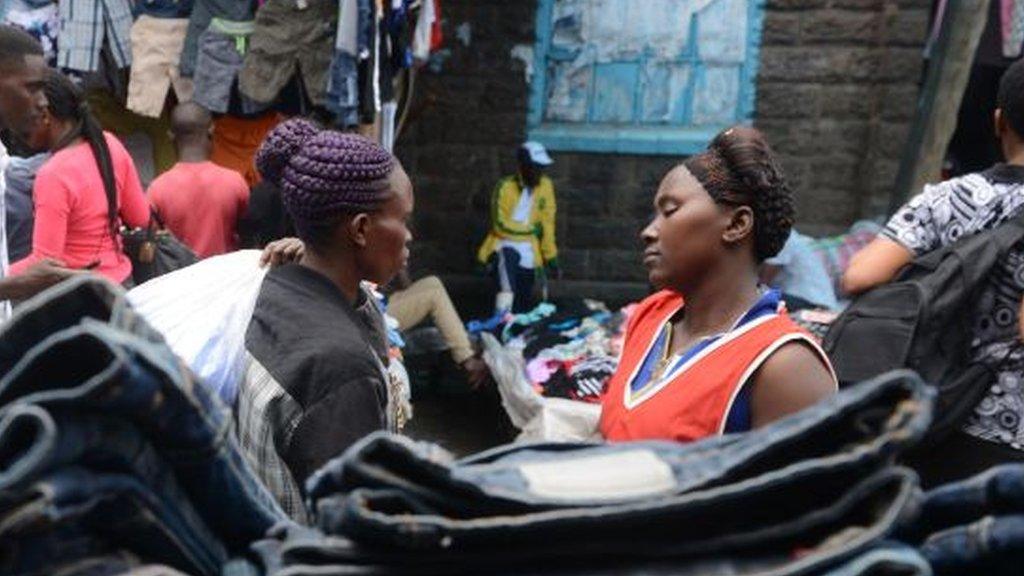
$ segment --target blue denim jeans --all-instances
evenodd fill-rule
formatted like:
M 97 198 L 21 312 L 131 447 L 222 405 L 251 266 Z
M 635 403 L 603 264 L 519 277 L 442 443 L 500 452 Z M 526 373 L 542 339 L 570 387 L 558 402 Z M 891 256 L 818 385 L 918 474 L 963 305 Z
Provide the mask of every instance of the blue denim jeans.
M 253 546 L 254 555 L 268 575 L 284 569 L 291 575 L 357 574 L 435 574 L 446 573 L 695 575 L 699 574 L 762 575 L 820 574 L 868 551 L 887 534 L 905 508 L 911 505 L 916 493 L 916 476 L 906 469 L 887 469 L 851 488 L 846 495 L 827 495 L 814 487 L 822 478 L 808 477 L 801 493 L 793 486 L 779 487 L 770 494 L 735 486 L 731 494 L 718 491 L 675 499 L 656 505 L 596 511 L 576 509 L 536 514 L 532 517 L 501 517 L 464 521 L 481 533 L 496 528 L 488 542 L 478 537 L 471 548 L 462 544 L 466 532 L 449 531 L 447 544 L 428 549 L 399 551 L 396 546 L 365 546 L 346 537 L 328 536 L 306 528 L 275 530 Z M 532 531 L 537 538 L 522 538 L 524 530 Z M 418 525 L 415 515 L 408 518 Z
M 93 411 L 130 422 L 142 433 L 174 474 L 182 488 L 206 523 L 230 549 L 241 549 L 286 516 L 248 467 L 232 436 L 230 414 L 214 395 L 194 380 L 190 372 L 154 332 L 126 306 L 123 291 L 104 280 L 85 278 L 66 282 L 25 304 L 0 331 L 0 362 L 7 358 L 17 363 L 0 365 L 0 413 L 14 403 L 39 405 L 53 411 Z
M 331 65 L 329 81 L 327 89 L 327 101 L 325 107 L 335 115 L 336 124 L 340 129 L 358 125 L 359 121 L 359 93 L 358 64 L 356 56 L 340 50 L 335 52 Z
M 827 565 L 863 551 L 885 536 L 912 505 L 918 492 L 915 474 L 889 466 L 894 458 L 923 434 L 930 422 L 933 393 L 914 374 L 899 372 L 875 379 L 788 419 L 752 433 L 716 438 L 687 445 L 659 442 L 605 445 L 532 445 L 503 447 L 459 462 L 438 447 L 385 435 L 370 436 L 308 479 L 307 491 L 322 531 L 385 550 L 415 550 L 417 564 L 458 560 L 493 566 L 495 562 L 518 562 L 525 566 L 540 557 L 579 560 L 597 556 L 632 560 L 715 555 L 726 559 L 748 550 L 771 550 L 758 561 L 773 558 L 788 571 L 812 564 Z M 811 542 L 821 542 L 851 525 L 863 528 L 858 537 L 793 562 L 786 554 Z
M 82 528 L 82 536 L 94 535 L 134 551 L 148 559 L 165 563 L 195 574 L 216 575 L 227 558 L 224 548 L 205 526 L 188 502 L 173 498 L 170 493 L 161 491 L 161 486 L 151 486 L 130 475 L 98 472 L 78 467 L 65 467 L 46 476 L 4 503 L 5 512 L 0 520 L 0 538 L 21 540 L 19 547 L 34 551 L 30 554 L 18 553 L 21 558 L 49 561 L 43 566 L 31 566 L 36 570 L 50 565 L 54 558 L 67 560 L 64 542 L 45 539 L 48 532 L 67 526 Z M 44 536 L 42 550 L 36 537 Z M 48 557 L 45 547 L 55 544 Z
M 397 491 L 423 508 L 454 517 L 520 513 L 574 507 L 605 506 L 668 497 L 752 479 L 772 472 L 794 476 L 824 469 L 846 470 L 862 478 L 886 464 L 921 437 L 930 422 L 934 394 L 914 373 L 903 371 L 876 378 L 780 422 L 751 433 L 711 438 L 696 443 L 648 442 L 613 444 L 523 444 L 501 447 L 458 462 L 449 453 L 436 446 L 381 433 L 365 438 L 307 479 L 307 492 L 313 508 L 319 499 L 363 488 Z
M 927 493 L 922 503 L 920 511 L 911 521 L 900 527 L 900 538 L 918 544 L 929 536 L 947 529 L 970 524 L 989 516 L 1024 514 L 1024 464 L 998 466 L 967 480 L 939 487 Z
M 156 342 L 163 342 L 163 338 L 130 308 L 123 289 L 119 286 L 97 277 L 88 276 L 71 279 L 54 286 L 33 298 L 19 305 L 14 314 L 8 321 L 0 325 L 0 378 L 8 371 L 25 355 L 45 338 L 64 329 L 75 326 L 86 319 L 91 319 L 131 333 L 141 338 Z
M 0 549 L 0 574 L 46 574 L 54 571 L 54 567 L 76 563 L 85 559 L 100 557 L 112 552 L 113 546 L 101 536 L 87 532 L 83 526 L 72 523 L 26 534 L 15 534 L 17 518 L 9 517 L 7 508 L 17 503 L 9 501 L 0 505 Z
M 1024 552 L 1024 464 L 1010 464 L 996 467 L 967 480 L 939 487 L 926 494 L 917 514 L 898 529 L 900 539 L 920 546 L 921 552 L 934 568 L 937 574 L 1020 574 Z
M 164 462 L 133 425 L 124 421 L 94 414 L 75 412 L 58 413 L 58 419 L 36 404 L 18 404 L 7 408 L 0 415 L 0 442 L 6 458 L 0 458 L 0 495 L 0 501 L 9 500 L 11 495 L 44 494 L 53 499 L 21 508 L 38 513 L 41 505 L 56 509 L 64 505 L 63 500 L 101 501 L 123 496 L 107 496 L 100 490 L 98 495 L 89 494 L 86 486 L 74 487 L 86 491 L 78 494 L 60 480 L 70 467 L 79 466 L 98 473 L 90 481 L 93 486 L 108 486 L 112 475 L 126 475 L 147 489 L 145 503 L 160 502 L 165 515 L 152 514 L 153 522 L 161 525 L 152 528 L 143 516 L 135 522 L 158 534 L 171 534 L 172 543 L 159 548 L 173 549 L 179 543 L 186 548 L 173 557 L 183 559 L 184 567 L 193 572 L 214 573 L 227 556 L 224 546 L 201 519 Z M 92 515 L 84 519 L 58 514 L 50 524 L 60 526 L 62 521 L 97 524 L 106 532 L 108 526 Z M 22 546 L 38 546 L 38 541 L 30 539 Z M 141 529 L 137 525 L 126 524 L 133 533 Z
M 921 554 L 928 560 L 937 575 L 982 574 L 989 576 L 1019 576 L 1024 570 L 1024 514 L 997 517 L 988 516 L 970 524 L 949 529 L 932 535 L 920 547 Z

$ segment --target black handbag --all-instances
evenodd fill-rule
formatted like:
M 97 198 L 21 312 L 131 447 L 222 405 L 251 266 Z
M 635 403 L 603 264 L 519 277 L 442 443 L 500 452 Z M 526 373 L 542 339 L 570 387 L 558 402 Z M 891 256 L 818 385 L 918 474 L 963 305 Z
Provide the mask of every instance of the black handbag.
M 149 224 L 144 228 L 122 229 L 123 249 L 132 262 L 132 280 L 138 285 L 157 277 L 188 266 L 198 261 L 197 255 L 165 228 L 163 221 L 155 210 L 151 210 Z

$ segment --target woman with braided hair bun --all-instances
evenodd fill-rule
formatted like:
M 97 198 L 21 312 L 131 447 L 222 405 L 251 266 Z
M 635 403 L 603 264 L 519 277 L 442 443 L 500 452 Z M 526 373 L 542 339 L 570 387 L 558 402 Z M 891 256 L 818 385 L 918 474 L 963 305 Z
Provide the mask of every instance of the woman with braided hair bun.
M 321 129 L 309 121 L 293 118 L 269 133 L 255 159 L 263 177 L 281 189 L 283 203 L 305 248 L 298 261 L 274 267 L 265 276 L 245 338 L 246 352 L 245 376 L 234 405 L 238 438 L 247 458 L 286 511 L 298 522 L 308 521 L 301 490 L 306 477 L 362 437 L 376 430 L 394 429 L 400 420 L 393 381 L 389 376 L 384 322 L 374 299 L 360 287 L 363 280 L 383 285 L 406 266 L 411 235 L 407 226 L 413 210 L 413 185 L 397 160 L 381 147 L 359 136 Z
M 612 441 L 662 439 L 686 442 L 720 434 L 752 430 L 813 404 L 837 391 L 837 383 L 828 359 L 810 336 L 789 319 L 779 293 L 759 286 L 759 265 L 782 250 L 795 218 L 791 191 L 763 135 L 753 128 L 734 127 L 716 136 L 705 152 L 689 158 L 665 175 L 654 199 L 654 218 L 641 234 L 646 247 L 643 258 L 652 284 L 662 290 L 642 302 L 630 319 L 620 363 L 605 395 L 600 425 L 603 436 Z

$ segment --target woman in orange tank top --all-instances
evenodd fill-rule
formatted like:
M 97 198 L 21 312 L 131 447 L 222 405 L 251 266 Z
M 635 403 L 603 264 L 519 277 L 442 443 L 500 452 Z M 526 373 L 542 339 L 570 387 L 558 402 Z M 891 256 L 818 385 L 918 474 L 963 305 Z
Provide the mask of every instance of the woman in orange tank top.
M 735 127 L 718 135 L 704 153 L 691 157 L 666 175 L 654 198 L 655 216 L 641 234 L 645 244 L 644 259 L 652 284 L 662 290 L 641 303 L 629 321 L 622 358 L 604 399 L 600 428 L 606 439 L 616 441 L 651 439 L 690 441 L 723 433 L 748 431 L 803 409 L 836 392 L 837 385 L 829 360 L 809 335 L 790 320 L 778 293 L 764 288 L 758 282 L 760 263 L 778 253 L 788 236 L 794 220 L 793 197 L 762 134 L 753 128 Z

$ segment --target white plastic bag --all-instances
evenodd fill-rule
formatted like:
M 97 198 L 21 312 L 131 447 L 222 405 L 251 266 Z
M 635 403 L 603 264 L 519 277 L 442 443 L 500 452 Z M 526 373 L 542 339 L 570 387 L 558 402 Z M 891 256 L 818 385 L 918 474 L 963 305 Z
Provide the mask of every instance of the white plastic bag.
M 196 264 L 159 277 L 128 292 L 128 299 L 135 309 L 164 336 L 172 350 L 186 362 L 200 379 L 228 405 L 232 405 L 244 374 L 245 336 L 267 270 L 259 266 L 260 250 L 246 250 L 207 259 Z
M 488 333 L 482 333 L 481 337 L 484 349 L 483 356 L 497 385 L 503 405 L 513 424 L 522 431 L 516 441 L 580 441 L 601 439 L 598 429 L 601 409 L 600 405 L 558 398 L 547 398 L 539 394 L 527 380 L 521 355 L 501 345 L 497 339 Z

